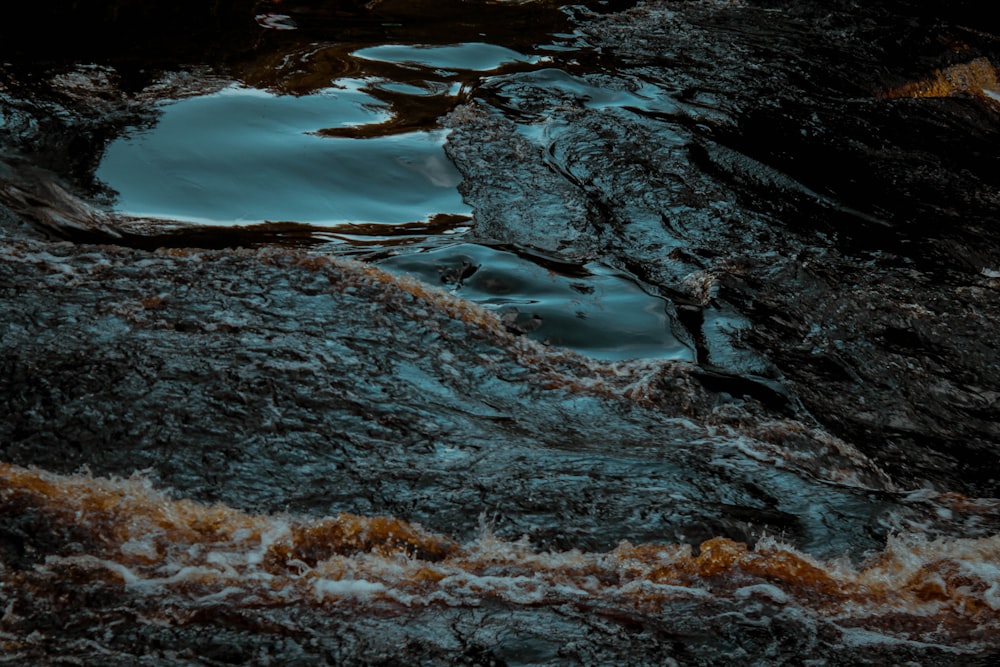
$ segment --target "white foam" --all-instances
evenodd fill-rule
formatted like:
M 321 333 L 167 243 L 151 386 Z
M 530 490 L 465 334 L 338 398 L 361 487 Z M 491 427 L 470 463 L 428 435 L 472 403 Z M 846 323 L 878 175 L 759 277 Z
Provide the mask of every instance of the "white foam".
M 143 539 L 132 538 L 121 545 L 120 550 L 124 555 L 129 556 L 142 558 L 150 560 L 154 560 L 158 558 L 159 554 L 158 550 L 153 542 L 153 535 L 148 535 Z
M 236 586 L 228 586 L 216 592 L 197 599 L 201 604 L 207 604 L 219 602 L 233 596 L 245 596 L 246 592 L 244 589 Z
M 957 654 L 968 652 L 962 648 L 935 643 L 906 639 L 887 635 L 863 628 L 847 628 L 836 626 L 842 632 L 841 641 L 844 646 L 853 648 L 876 645 L 888 645 L 907 646 L 924 649 L 932 648 Z
M 757 584 L 737 589 L 734 593 L 734 597 L 738 599 L 747 599 L 753 597 L 763 597 L 778 604 L 788 604 L 790 601 L 789 595 L 779 588 L 770 584 Z
M 363 580 L 334 580 L 321 578 L 316 580 L 313 586 L 317 598 L 321 600 L 327 597 L 342 598 L 354 598 L 367 600 L 386 591 L 386 586 L 380 583 Z
M 661 597 L 669 597 L 673 598 L 680 597 L 709 598 L 714 597 L 712 593 L 704 590 L 677 585 L 661 584 L 645 580 L 637 579 L 627 583 L 619 588 L 619 592 L 626 594 L 634 594 L 638 593 L 647 594 L 654 594 Z

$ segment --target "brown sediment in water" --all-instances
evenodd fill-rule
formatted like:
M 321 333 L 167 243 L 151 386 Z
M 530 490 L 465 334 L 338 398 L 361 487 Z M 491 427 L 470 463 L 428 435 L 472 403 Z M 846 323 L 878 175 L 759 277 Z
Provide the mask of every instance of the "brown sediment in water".
M 724 580 L 728 577 L 743 575 L 765 579 L 802 594 L 807 593 L 814 597 L 823 597 L 829 601 L 846 599 L 859 593 L 858 587 L 850 582 L 837 578 L 821 564 L 801 554 L 781 548 L 758 552 L 749 549 L 746 545 L 723 538 L 714 538 L 701 544 L 698 555 L 692 555 L 688 549 L 665 548 L 659 545 L 623 546 L 615 552 L 625 565 L 633 564 L 633 574 L 658 583 L 677 585 L 696 585 L 698 581 Z
M 969 61 L 953 65 L 936 70 L 926 78 L 897 86 L 882 93 L 882 97 L 890 99 L 897 98 L 927 98 L 946 97 L 961 93 L 978 95 L 996 102 L 1000 91 L 996 68 L 988 58 L 980 57 Z
M 477 542 L 464 545 L 393 518 L 346 515 L 322 519 L 249 514 L 233 508 L 168 498 L 140 476 L 124 480 L 81 475 L 61 475 L 0 463 L 0 509 L 5 516 L 44 517 L 51 528 L 43 560 L 28 568 L 0 555 L 0 569 L 8 591 L 27 586 L 44 597 L 46 582 L 54 575 L 92 586 L 105 580 L 121 597 L 179 595 L 171 604 L 191 604 L 223 594 L 234 604 L 258 604 L 379 604 L 383 612 L 427 605 L 477 605 L 481 599 L 497 599 L 516 606 L 593 605 L 655 615 L 678 599 L 740 600 L 751 596 L 858 627 L 913 639 L 932 625 L 937 640 L 988 641 L 984 633 L 1000 630 L 1000 596 L 995 575 L 1000 557 L 1000 537 L 928 541 L 892 537 L 886 549 L 859 566 L 819 561 L 777 542 L 764 540 L 754 549 L 725 538 L 709 539 L 694 553 L 689 546 L 624 543 L 610 553 L 537 552 L 524 542 L 499 542 L 486 531 Z
M 273 545 L 268 551 L 268 561 L 280 567 L 290 560 L 296 559 L 312 566 L 335 555 L 346 556 L 361 553 L 376 553 L 380 555 L 403 554 L 422 561 L 435 562 L 446 558 L 457 550 L 458 544 L 445 537 L 431 534 L 392 517 L 374 517 L 368 518 L 347 514 L 342 514 L 332 519 L 324 519 L 304 525 L 292 525 L 290 544 Z

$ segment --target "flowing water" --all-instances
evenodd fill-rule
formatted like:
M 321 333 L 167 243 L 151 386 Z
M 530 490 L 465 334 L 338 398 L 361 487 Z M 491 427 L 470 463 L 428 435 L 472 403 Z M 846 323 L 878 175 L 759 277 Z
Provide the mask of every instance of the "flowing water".
M 1000 234 L 996 230 L 1000 31 L 966 2 L 934 14 L 903 0 L 862 9 L 849 3 L 719 2 L 337 2 L 273 1 L 95 9 L 18 7 L 0 35 L 0 663 L 33 665 L 414 664 L 992 664 L 1000 650 L 1000 323 Z

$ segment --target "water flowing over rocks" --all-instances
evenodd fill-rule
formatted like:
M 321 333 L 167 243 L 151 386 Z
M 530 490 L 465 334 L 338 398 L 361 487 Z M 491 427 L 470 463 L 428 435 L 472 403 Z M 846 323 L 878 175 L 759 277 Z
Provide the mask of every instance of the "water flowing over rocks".
M 995 212 L 996 105 L 980 92 L 996 79 L 988 60 L 970 43 L 954 48 L 966 65 L 951 66 L 932 76 L 951 81 L 950 96 L 938 101 L 911 98 L 888 101 L 880 93 L 888 76 L 859 65 L 900 57 L 881 50 L 892 29 L 834 13 L 818 24 L 807 6 L 775 13 L 761 7 L 652 3 L 586 24 L 580 37 L 615 76 L 583 74 L 573 80 L 578 96 L 568 102 L 556 77 L 488 83 L 469 109 L 456 112 L 449 152 L 467 173 L 492 172 L 483 165 L 500 163 L 506 175 L 514 161 L 543 162 L 562 179 L 562 188 L 516 186 L 517 207 L 507 216 L 491 200 L 499 190 L 486 178 L 465 179 L 466 199 L 490 222 L 472 232 L 530 243 L 531 227 L 518 212 L 566 208 L 551 236 L 573 252 L 597 256 L 630 270 L 685 307 L 705 362 L 782 380 L 815 418 L 895 473 L 981 495 L 996 496 L 997 414 L 997 343 L 979 333 L 997 326 L 995 265 L 999 264 Z M 528 159 L 514 122 L 474 110 L 491 105 L 509 111 L 540 140 Z M 738 321 L 739 347 L 761 353 L 753 362 L 724 343 L 717 352 L 718 323 Z M 620 93 L 621 102 L 598 104 L 586 88 L 590 81 Z M 911 48 L 927 49 L 917 32 L 897 37 Z M 955 26 L 953 30 L 975 43 L 977 34 Z M 996 40 L 985 35 L 979 48 L 993 48 Z
M 997 225 L 999 26 L 967 1 L 933 9 L 912 2 L 597 2 L 565 8 L 554 2 L 104 3 L 45 20 L 36 6 L 18 5 L 0 33 L 0 653 L 14 664 L 133 664 L 142 657 L 150 664 L 714 664 L 724 659 L 763 664 L 890 662 L 992 664 L 996 655 L 1000 461 L 1000 236 Z M 116 192 L 96 175 L 110 144 L 154 131 L 170 102 L 216 94 L 235 84 L 291 97 L 350 90 L 385 118 L 352 126 L 317 127 L 314 136 L 360 141 L 447 129 L 444 152 L 462 177 L 457 189 L 472 213 L 328 228 L 291 219 L 230 227 L 122 213 Z M 587 267 L 597 266 L 647 296 L 678 355 L 619 361 L 598 359 L 552 344 L 554 319 L 531 309 L 546 280 L 516 269 L 519 260 L 604 304 Z M 486 249 L 463 264 L 426 264 L 462 243 Z M 460 297 L 477 271 L 486 295 L 475 303 Z M 49 30 L 76 21 L 77 37 L 54 45 Z M 436 46 L 485 57 L 468 67 Z M 291 179 L 275 185 L 276 200 L 297 195 Z M 421 279 L 404 274 L 423 260 Z

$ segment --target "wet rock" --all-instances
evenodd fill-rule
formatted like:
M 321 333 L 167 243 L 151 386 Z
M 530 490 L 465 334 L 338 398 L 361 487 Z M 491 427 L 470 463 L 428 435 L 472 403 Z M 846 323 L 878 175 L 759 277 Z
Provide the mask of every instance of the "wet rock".
M 65 14 L 114 66 L 64 67 L 80 39 L 27 64 L 52 41 L 6 40 L 0 108 L 0 460 L 54 471 L 125 475 L 141 469 L 176 495 L 268 513 L 389 515 L 465 541 L 480 533 L 483 515 L 503 538 L 525 536 L 540 549 L 609 551 L 623 542 L 701 544 L 708 563 L 722 536 L 750 544 L 772 534 L 817 556 L 861 558 L 897 531 L 961 539 L 995 534 L 1000 435 L 998 320 L 997 154 L 996 37 L 956 22 L 978 15 L 972 2 L 931 9 L 917 3 L 683 2 L 609 3 L 603 11 L 534 9 L 520 18 L 564 29 L 544 66 L 500 73 L 470 84 L 443 124 L 452 130 L 446 150 L 463 174 L 462 193 L 476 213 L 465 241 L 514 248 L 575 266 L 598 260 L 673 302 L 697 363 L 666 361 L 598 362 L 527 340 L 533 319 L 501 318 L 411 280 L 304 249 L 235 250 L 279 241 L 281 232 L 167 237 L 163 229 L 133 229 L 99 206 L 108 195 L 92 180 L 96 157 L 122 129 L 155 122 L 155 102 L 215 86 L 233 72 L 271 86 L 270 65 L 320 35 L 445 40 L 486 30 L 482 16 L 506 16 L 511 4 L 465 7 L 448 32 L 417 19 L 426 6 L 391 2 L 321 11 L 308 3 L 281 3 L 298 30 L 262 30 L 243 5 L 122 7 L 120 16 Z M 27 665 L 65 654 L 93 664 L 266 662 L 519 664 L 563 661 L 708 664 L 735 658 L 794 664 L 813 652 L 836 661 L 958 663 L 988 656 L 995 643 L 974 624 L 942 630 L 937 616 L 892 615 L 879 632 L 788 610 L 789 594 L 768 585 L 720 598 L 678 595 L 650 613 L 586 604 L 418 608 L 383 616 L 343 604 L 244 605 L 139 595 L 94 564 L 96 546 L 7 494 L 0 528 L 4 651 Z M 211 19 L 153 65 L 205 60 L 211 72 L 164 78 L 135 64 L 164 43 L 154 39 L 130 57 L 131 28 L 161 18 L 165 42 L 206 17 Z M 300 545 L 306 568 L 335 553 L 319 538 Z M 3 36 L 21 21 L 38 35 L 38 9 L 19 4 Z M 936 631 L 956 646 L 883 641 L 895 632 L 921 638 Z M 238 23 L 220 57 L 208 35 L 231 20 Z M 330 71 L 309 72 L 299 92 L 330 84 Z M 477 277 L 463 264 L 444 283 L 456 286 Z M 932 599 L 957 581 L 946 578 L 920 591 Z M 50 556 L 65 578 L 35 568 Z M 371 541 L 338 555 L 362 559 Z M 714 573 L 724 590 L 742 581 Z
M 946 378 L 959 379 L 986 397 L 995 393 L 996 345 L 977 331 L 991 331 L 996 317 L 983 271 L 1000 262 L 992 217 L 998 195 L 992 183 L 996 109 L 990 100 L 961 95 L 925 103 L 884 99 L 885 81 L 915 68 L 900 61 L 895 40 L 904 40 L 930 57 L 950 58 L 932 38 L 963 29 L 929 22 L 907 5 L 891 8 L 912 23 L 902 36 L 878 10 L 862 17 L 843 7 L 818 20 L 811 7 L 702 6 L 650 3 L 620 14 L 583 21 L 583 40 L 614 63 L 613 83 L 602 82 L 600 90 L 641 91 L 635 79 L 656 82 L 657 88 L 623 104 L 595 104 L 587 74 L 572 83 L 580 98 L 552 100 L 526 76 L 494 80 L 477 96 L 492 124 L 508 124 L 513 142 L 494 131 L 476 150 L 502 163 L 522 134 L 534 136 L 553 170 L 573 189 L 545 188 L 546 194 L 568 192 L 586 217 L 562 217 L 600 255 L 659 287 L 665 295 L 703 305 L 701 317 L 687 317 L 702 363 L 721 365 L 729 374 L 779 378 L 816 418 L 898 474 L 976 494 L 995 495 L 996 435 L 989 398 L 979 400 L 979 413 L 956 405 L 971 398 L 942 401 L 939 388 Z M 914 83 L 910 94 L 988 91 L 993 84 L 990 37 L 966 33 L 962 52 L 979 56 L 942 68 L 931 84 Z M 462 126 L 480 127 L 458 115 L 448 150 L 473 183 L 488 182 L 489 160 L 471 158 Z M 477 209 L 490 208 L 490 235 L 526 241 L 517 215 L 506 215 L 472 187 L 464 194 Z M 883 62 L 899 69 L 878 75 L 872 62 Z M 708 323 L 721 320 L 731 324 L 715 332 Z M 720 29 L 729 40 L 711 38 Z
M 191 497 L 262 509 L 294 508 L 323 515 L 338 511 L 395 515 L 461 537 L 476 531 L 480 512 L 497 513 L 503 534 L 527 534 L 551 546 L 607 547 L 630 535 L 686 534 L 688 527 L 732 513 L 732 535 L 744 538 L 768 522 L 766 511 L 795 515 L 799 501 L 741 491 L 748 475 L 779 479 L 797 472 L 770 469 L 751 459 L 714 471 L 705 454 L 716 447 L 743 459 L 735 443 L 687 422 L 685 412 L 728 423 L 679 362 L 606 367 L 511 336 L 494 316 L 447 295 L 377 271 L 308 255 L 182 252 L 149 254 L 118 249 L 29 244 L 8 248 L 2 282 L 8 295 L 3 304 L 3 460 L 69 471 L 85 464 L 97 473 L 151 468 L 161 482 Z M 829 511 L 858 517 L 857 545 L 866 544 L 871 520 L 882 512 L 862 487 L 850 492 L 817 488 L 810 505 L 831 493 Z M 805 521 L 792 529 L 804 542 L 824 551 L 843 542 Z M 806 437 L 799 446 L 816 448 L 819 466 L 829 445 Z M 765 511 L 752 520 L 745 507 Z M 719 484 L 732 474 L 744 482 Z M 738 422 L 759 419 L 740 412 Z M 650 384 L 630 399 L 634 386 Z M 866 483 L 883 485 L 876 473 Z

